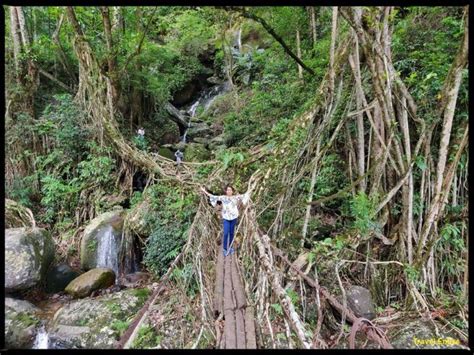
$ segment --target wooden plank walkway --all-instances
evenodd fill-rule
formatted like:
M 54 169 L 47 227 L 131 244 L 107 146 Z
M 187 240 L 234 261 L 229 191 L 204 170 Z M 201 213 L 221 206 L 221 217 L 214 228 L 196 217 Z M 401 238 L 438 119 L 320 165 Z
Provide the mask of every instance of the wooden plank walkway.
M 224 321 L 224 327 L 221 338 L 216 345 L 217 348 L 226 349 L 257 349 L 256 342 L 254 312 L 253 307 L 248 306 L 242 281 L 239 272 L 238 260 L 235 254 L 224 257 L 220 245 L 216 268 L 216 280 L 214 292 L 213 309 L 215 318 L 217 319 L 222 316 Z

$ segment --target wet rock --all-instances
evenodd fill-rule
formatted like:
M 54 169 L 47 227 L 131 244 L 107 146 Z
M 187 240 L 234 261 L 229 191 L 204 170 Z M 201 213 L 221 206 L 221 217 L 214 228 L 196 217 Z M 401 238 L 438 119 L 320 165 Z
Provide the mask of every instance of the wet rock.
M 72 269 L 69 265 L 65 264 L 62 264 L 55 266 L 50 270 L 49 269 L 46 279 L 46 292 L 50 293 L 54 293 L 58 292 L 63 291 L 68 284 L 73 280 L 79 276 L 80 274 Z
M 120 206 L 116 206 L 117 208 L 111 211 L 102 214 L 95 218 L 86 226 L 81 242 L 80 254 L 81 264 L 81 268 L 85 270 L 89 270 L 97 267 L 98 247 L 100 239 L 110 232 L 110 227 L 112 233 L 117 242 L 121 240 L 125 211 Z M 118 242 L 117 245 L 121 245 Z
M 363 287 L 359 286 L 352 286 L 346 291 L 347 301 L 348 307 L 354 312 L 357 317 L 361 317 L 366 318 L 370 320 L 375 318 L 376 314 L 374 304 L 373 304 L 371 295 L 369 290 Z
M 75 298 L 81 298 L 89 296 L 93 291 L 108 287 L 114 284 L 115 280 L 115 274 L 112 269 L 104 268 L 96 268 L 89 271 L 81 275 L 69 283 L 64 291 L 71 295 Z
M 46 230 L 39 228 L 11 228 L 5 230 L 5 288 L 6 292 L 12 292 L 24 290 L 36 286 L 44 281 L 48 269 L 54 258 L 54 241 Z
M 72 301 L 58 310 L 53 318 L 50 333 L 50 339 L 65 348 L 78 348 L 111 349 L 119 338 L 119 332 L 116 326 L 117 324 L 133 317 L 141 308 L 149 295 L 149 291 L 141 289 L 129 289 L 123 291 L 117 292 L 91 299 L 90 298 Z
M 208 83 L 216 85 L 220 84 L 224 81 L 223 80 L 219 78 L 214 75 L 210 77 L 209 77 L 206 79 Z
M 29 349 L 33 347 L 35 336 L 37 331 L 37 327 L 40 321 L 36 314 L 40 310 L 32 304 L 26 301 L 5 297 L 5 347 L 9 349 Z

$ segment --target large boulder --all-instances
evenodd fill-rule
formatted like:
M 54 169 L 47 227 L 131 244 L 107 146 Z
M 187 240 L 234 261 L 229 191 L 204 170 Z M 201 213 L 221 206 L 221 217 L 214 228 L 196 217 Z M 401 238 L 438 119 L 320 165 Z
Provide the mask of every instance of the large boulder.
M 81 260 L 81 269 L 88 270 L 98 267 L 98 254 L 101 238 L 107 238 L 111 232 L 116 242 L 115 245 L 120 245 L 122 234 L 125 211 L 120 207 L 118 205 L 116 209 L 102 214 L 91 221 L 85 228 L 81 242 L 80 256 Z M 111 252 L 118 252 L 119 250 Z
M 50 293 L 54 293 L 63 291 L 68 284 L 73 280 L 81 274 L 72 269 L 69 265 L 65 264 L 60 264 L 53 267 L 48 271 L 46 279 L 46 292 Z
M 348 307 L 352 310 L 357 317 L 361 317 L 366 318 L 370 320 L 375 318 L 376 314 L 374 304 L 373 304 L 371 295 L 369 290 L 363 287 L 359 286 L 350 286 L 346 292 L 347 299 L 347 303 Z
M 51 236 L 44 229 L 38 228 L 11 228 L 5 230 L 5 288 L 6 292 L 12 292 L 24 290 L 36 286 L 44 281 L 48 269 L 54 258 L 54 242 Z
M 210 151 L 206 149 L 204 144 L 199 143 L 188 143 L 185 150 L 184 155 L 184 161 L 204 161 L 209 159 L 210 157 Z
M 27 301 L 5 297 L 5 347 L 8 349 L 31 349 L 34 343 L 35 337 L 40 320 L 36 314 L 40 310 L 36 307 Z
M 95 268 L 81 275 L 73 280 L 66 286 L 65 291 L 66 293 L 70 294 L 75 298 L 83 298 L 88 296 L 94 291 L 99 289 L 106 288 L 113 285 L 115 281 L 115 274 L 112 269 L 104 268 Z
M 58 310 L 54 316 L 50 330 L 50 338 L 58 347 L 71 349 L 72 348 L 84 348 L 107 349 L 113 348 L 116 342 L 120 337 L 124 322 L 128 322 L 140 309 L 150 294 L 150 290 L 146 289 L 128 289 L 123 291 L 102 296 L 92 299 L 84 299 L 72 301 Z
M 194 139 L 192 138 L 201 137 L 207 137 L 212 135 L 213 131 L 211 126 L 204 122 L 200 123 L 190 123 L 190 126 L 187 131 L 187 138 Z

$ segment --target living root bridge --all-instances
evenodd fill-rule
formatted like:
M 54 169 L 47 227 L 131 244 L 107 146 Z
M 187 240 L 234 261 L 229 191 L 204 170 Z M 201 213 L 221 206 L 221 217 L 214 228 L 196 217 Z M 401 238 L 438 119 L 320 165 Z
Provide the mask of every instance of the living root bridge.
M 364 318 L 357 317 L 349 308 L 345 307 L 332 295 L 331 295 L 327 289 L 318 285 L 316 281 L 309 277 L 298 268 L 294 267 L 294 263 L 291 263 L 283 252 L 272 244 L 271 247 L 275 254 L 279 257 L 299 275 L 312 287 L 315 288 L 322 298 L 326 299 L 329 303 L 341 313 L 345 313 L 348 319 L 352 324 L 352 328 L 349 340 L 350 348 L 355 348 L 354 343 L 355 335 L 359 329 L 366 333 L 367 337 L 380 345 L 381 348 L 386 349 L 391 349 L 393 348 L 383 331 L 375 326 L 372 322 Z

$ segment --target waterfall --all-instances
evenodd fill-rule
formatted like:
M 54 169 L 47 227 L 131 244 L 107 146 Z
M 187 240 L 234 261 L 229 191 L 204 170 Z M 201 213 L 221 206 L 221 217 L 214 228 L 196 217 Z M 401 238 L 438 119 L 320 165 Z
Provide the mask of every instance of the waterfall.
M 33 347 L 33 349 L 48 349 L 50 344 L 49 339 L 49 335 L 47 331 L 46 330 L 44 325 L 43 324 L 39 330 L 38 329 Z
M 242 50 L 242 44 L 241 39 L 242 29 L 240 26 L 238 32 L 237 37 L 237 39 L 238 49 L 240 53 Z
M 215 85 L 202 91 L 201 95 L 190 105 L 186 111 L 189 115 L 192 118 L 196 116 L 196 113 L 199 106 L 203 106 L 203 112 L 205 112 L 211 105 L 217 97 L 231 90 L 231 86 L 229 80 L 219 85 Z M 192 123 L 190 121 L 185 129 L 180 141 L 186 143 L 187 130 L 191 127 Z
M 198 106 L 199 106 L 200 100 L 200 98 L 196 100 L 187 111 L 187 113 L 189 113 L 191 117 L 194 117 Z
M 113 227 L 110 225 L 108 225 L 105 230 L 99 238 L 97 256 L 97 267 L 104 267 L 113 269 L 115 273 L 118 279 L 119 273 L 118 252 L 117 247 L 117 243 L 116 238 L 113 232 Z

